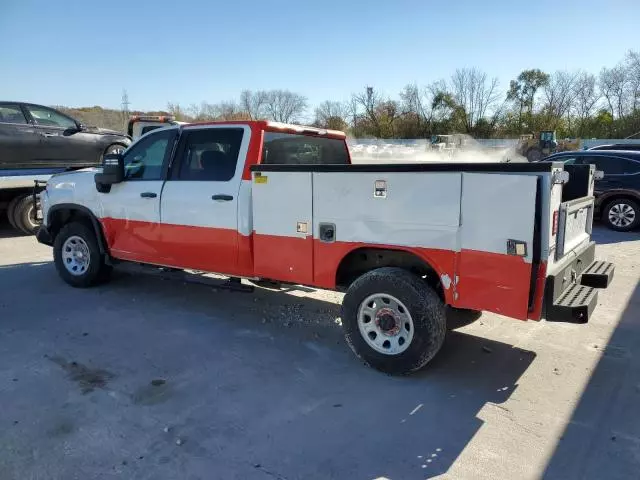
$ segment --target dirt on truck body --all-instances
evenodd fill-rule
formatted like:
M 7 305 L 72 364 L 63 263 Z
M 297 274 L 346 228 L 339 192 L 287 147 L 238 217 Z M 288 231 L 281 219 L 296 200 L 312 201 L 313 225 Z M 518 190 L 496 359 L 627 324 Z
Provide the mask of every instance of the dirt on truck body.
M 405 373 L 424 367 L 441 348 L 446 332 L 445 307 L 492 311 L 518 320 L 546 320 L 586 323 L 597 303 L 598 289 L 607 287 L 613 275 L 613 264 L 595 260 L 592 239 L 594 166 L 553 163 L 455 163 L 351 165 L 344 133 L 268 122 L 210 122 L 170 127 L 147 133 L 123 154 L 106 156 L 102 169 L 53 176 L 41 197 L 45 222 L 37 235 L 40 242 L 53 246 L 55 265 L 62 279 L 74 287 L 88 287 L 106 281 L 113 266 L 123 261 L 218 273 L 234 278 L 263 279 L 345 291 L 342 320 L 346 338 L 353 351 L 369 365 L 388 373 Z

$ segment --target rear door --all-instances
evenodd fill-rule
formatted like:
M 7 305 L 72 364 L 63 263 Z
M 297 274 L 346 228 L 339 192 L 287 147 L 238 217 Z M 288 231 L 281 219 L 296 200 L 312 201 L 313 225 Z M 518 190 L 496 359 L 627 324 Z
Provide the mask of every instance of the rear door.
M 29 123 L 22 110 L 19 104 L 13 103 L 0 103 L 0 168 L 26 168 L 35 166 L 33 161 L 38 155 L 39 150 L 41 146 L 41 138 L 38 134 L 35 127 Z
M 489 311 L 519 319 L 526 319 L 529 307 L 529 293 L 531 286 L 532 264 L 539 260 L 539 245 L 534 244 L 534 229 L 536 222 L 536 205 L 538 201 L 538 176 L 474 173 L 464 173 L 462 181 L 461 224 L 460 239 L 461 245 L 455 279 L 451 279 L 457 296 L 455 306 Z
M 116 258 L 154 264 L 167 265 L 166 253 L 161 241 L 160 216 L 160 201 L 168 160 L 171 155 L 178 129 L 169 129 L 152 133 L 132 146 L 124 153 L 125 171 L 125 181 L 112 185 L 110 193 L 98 193 L 102 211 L 100 216 L 111 252 Z
M 215 125 L 196 127 L 184 127 L 169 178 L 163 188 L 161 203 L 161 215 L 163 248 L 171 264 L 180 267 L 226 274 L 243 274 L 238 271 L 239 215 L 249 216 L 250 210 L 249 189 L 241 189 L 242 175 L 250 138 L 250 127 L 243 125 Z M 250 232 L 245 231 L 242 236 L 248 240 Z

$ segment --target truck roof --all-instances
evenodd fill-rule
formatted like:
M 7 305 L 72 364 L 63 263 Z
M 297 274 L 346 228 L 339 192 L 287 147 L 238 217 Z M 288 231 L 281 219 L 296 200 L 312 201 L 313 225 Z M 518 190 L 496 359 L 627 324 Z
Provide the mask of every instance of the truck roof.
M 189 123 L 183 127 L 210 125 L 217 125 L 222 124 L 227 125 L 232 124 L 243 125 L 247 125 L 254 129 L 264 130 L 272 132 L 293 133 L 309 135 L 315 135 L 329 138 L 342 139 L 346 139 L 346 134 L 341 131 L 290 124 L 260 120 L 235 120 L 231 121 L 213 121 Z

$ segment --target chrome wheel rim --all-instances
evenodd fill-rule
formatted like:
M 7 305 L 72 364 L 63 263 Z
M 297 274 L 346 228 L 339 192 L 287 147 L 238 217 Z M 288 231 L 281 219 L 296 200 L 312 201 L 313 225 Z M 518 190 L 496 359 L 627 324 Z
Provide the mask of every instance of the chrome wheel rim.
M 377 293 L 369 296 L 361 303 L 358 312 L 358 324 L 361 335 L 367 344 L 377 352 L 387 355 L 398 355 L 404 352 L 410 345 L 413 337 L 414 325 L 409 311 L 403 303 L 392 295 Z
M 85 240 L 78 236 L 71 236 L 63 242 L 62 251 L 62 257 L 63 263 L 66 269 L 71 275 L 80 276 L 87 272 L 90 264 L 90 255 L 89 248 Z
M 631 205 L 624 203 L 617 203 L 612 206 L 609 210 L 608 214 L 608 218 L 611 224 L 617 227 L 628 227 L 634 222 L 636 217 L 636 213 L 634 209 Z

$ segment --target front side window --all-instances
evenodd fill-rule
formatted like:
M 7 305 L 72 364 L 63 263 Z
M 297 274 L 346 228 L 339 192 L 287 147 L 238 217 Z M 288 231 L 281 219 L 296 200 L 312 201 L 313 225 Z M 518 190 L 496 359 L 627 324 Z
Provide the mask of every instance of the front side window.
M 72 119 L 54 110 L 44 107 L 26 106 L 37 125 L 44 126 L 58 127 L 66 129 L 72 128 L 76 128 L 76 122 Z
M 178 180 L 205 181 L 229 181 L 234 177 L 240 149 L 244 133 L 244 128 L 206 128 L 195 130 L 186 130 L 183 134 L 183 140 L 178 151 L 179 169 L 171 178 Z
M 316 136 L 297 134 L 269 132 L 265 132 L 264 137 L 262 160 L 262 164 L 297 164 L 301 165 L 336 164 L 349 164 L 347 146 L 344 140 Z
M 162 180 L 163 168 L 166 158 L 169 154 L 176 134 L 175 129 L 159 131 L 144 138 L 127 150 L 124 155 L 125 175 L 125 180 Z
M 0 123 L 26 124 L 27 122 L 25 117 L 19 105 L 13 104 L 2 104 L 0 107 Z

